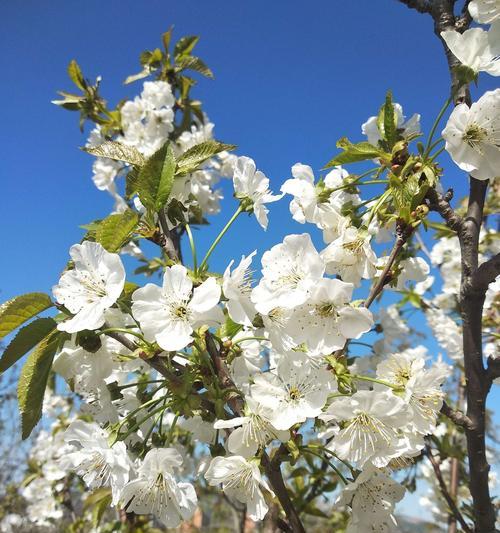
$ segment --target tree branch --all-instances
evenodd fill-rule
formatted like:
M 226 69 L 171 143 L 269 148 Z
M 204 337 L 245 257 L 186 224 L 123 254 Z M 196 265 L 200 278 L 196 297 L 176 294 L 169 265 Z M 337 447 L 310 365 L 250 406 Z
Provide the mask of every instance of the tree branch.
M 165 212 L 163 208 L 158 212 L 158 217 L 162 233 L 162 242 L 161 244 L 165 252 L 170 259 L 175 262 L 179 262 L 179 256 L 173 241 L 172 240 Z
M 455 410 L 452 408 L 444 401 L 440 412 L 451 420 L 457 425 L 465 429 L 473 429 L 474 427 L 473 422 L 462 412 L 458 410 Z
M 450 509 L 456 519 L 461 525 L 463 529 L 466 533 L 473 533 L 473 530 L 469 526 L 463 517 L 458 508 L 455 502 L 450 495 L 448 489 L 444 480 L 442 474 L 439 463 L 436 460 L 432 453 L 430 446 L 426 445 L 424 452 L 430 461 L 434 471 L 439 484 L 440 490 Z
M 472 276 L 471 285 L 471 290 L 481 292 L 487 292 L 489 284 L 493 283 L 500 274 L 500 252 L 479 266 Z
M 427 193 L 426 197 L 429 209 L 439 213 L 445 221 L 448 227 L 458 233 L 461 231 L 463 222 L 462 218 L 452 209 L 449 203 L 452 197 L 452 192 L 451 188 L 444 197 L 439 192 L 432 188 Z
M 430 5 L 428 0 L 399 0 L 400 2 L 404 4 L 409 8 L 414 9 L 421 13 L 430 13 Z

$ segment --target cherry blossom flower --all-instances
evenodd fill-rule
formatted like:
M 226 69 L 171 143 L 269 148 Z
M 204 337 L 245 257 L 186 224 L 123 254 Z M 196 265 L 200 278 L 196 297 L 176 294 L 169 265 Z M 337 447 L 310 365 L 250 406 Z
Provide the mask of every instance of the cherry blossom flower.
M 441 32 L 441 36 L 450 50 L 459 60 L 464 65 L 468 67 L 476 73 L 484 71 L 494 76 L 500 76 L 500 25 L 494 25 L 488 32 L 480 28 L 471 28 L 462 33 L 454 30 L 449 30 Z
M 321 412 L 326 402 L 328 396 L 335 388 L 333 377 L 327 370 L 312 366 L 308 358 L 302 354 L 298 353 L 281 359 L 275 373 L 269 372 L 254 376 L 254 384 L 250 387 L 252 397 L 263 406 L 269 409 L 269 420 L 276 429 L 286 430 L 298 423 L 302 423 L 308 418 L 317 417 Z
M 248 257 L 243 256 L 238 266 L 231 271 L 234 261 L 231 261 L 224 273 L 222 286 L 224 295 L 228 300 L 226 306 L 229 316 L 235 322 L 247 326 L 251 326 L 256 313 L 255 307 L 250 298 L 251 290 L 251 274 L 250 267 L 252 260 L 256 253 L 254 250 Z
M 213 458 L 208 469 L 205 473 L 205 477 L 211 486 L 216 486 L 222 483 L 222 489 L 229 498 L 233 498 L 242 503 L 246 504 L 248 516 L 253 520 L 262 520 L 268 512 L 268 508 L 261 490 L 262 486 L 274 496 L 266 481 L 262 478 L 256 462 L 248 460 L 241 456 L 217 457 Z
M 442 134 L 446 142 L 446 149 L 456 164 L 463 170 L 467 172 L 476 179 L 485 180 L 498 176 L 500 172 L 500 89 L 485 93 L 478 101 L 472 104 L 470 108 L 464 103 L 457 105 L 454 109 Z
M 252 291 L 251 299 L 260 313 L 267 314 L 274 308 L 282 307 L 291 309 L 305 302 L 310 295 L 312 289 L 324 274 L 325 266 L 314 246 L 308 233 L 300 235 L 288 235 L 281 244 L 276 245 L 264 253 L 262 260 L 262 277 L 259 283 Z
M 223 321 L 222 311 L 217 306 L 220 298 L 221 290 L 215 279 L 211 277 L 193 290 L 193 284 L 188 276 L 187 269 L 181 265 L 174 265 L 165 270 L 162 288 L 153 284 L 147 284 L 134 292 L 133 297 L 132 314 L 139 322 L 147 341 L 156 341 L 161 348 L 168 351 L 180 350 L 192 342 L 192 334 L 195 328 L 204 324 L 216 324 Z
M 99 243 L 85 241 L 81 244 L 73 245 L 70 249 L 70 255 L 74 263 L 74 268 L 65 272 L 61 277 L 58 285 L 53 287 L 53 294 L 57 301 L 64 306 L 75 316 L 58 324 L 58 329 L 69 333 L 73 333 L 84 330 L 93 330 L 102 326 L 105 321 L 104 312 L 115 303 L 121 294 L 125 281 L 125 271 L 120 258 L 117 254 L 107 252 Z
M 500 0 L 472 0 L 468 5 L 469 12 L 475 21 L 481 24 L 492 24 L 500 19 Z
M 146 455 L 137 472 L 137 478 L 129 482 L 123 489 L 121 499 L 127 512 L 132 512 L 136 514 L 152 514 L 167 527 L 172 528 L 177 527 L 183 521 L 190 519 L 193 515 L 197 505 L 197 497 L 193 485 L 185 482 L 178 483 L 174 477 L 174 469 L 182 466 L 183 460 L 177 449 L 171 448 L 153 448 Z
M 263 229 L 267 229 L 268 221 L 267 215 L 268 211 L 264 204 L 275 202 L 281 198 L 281 195 L 273 195 L 269 189 L 269 180 L 261 171 L 256 170 L 256 166 L 254 161 L 248 157 L 243 156 L 238 158 L 234 164 L 234 171 L 233 180 L 235 195 L 242 203 L 245 210 L 249 210 L 253 211 L 259 223 Z

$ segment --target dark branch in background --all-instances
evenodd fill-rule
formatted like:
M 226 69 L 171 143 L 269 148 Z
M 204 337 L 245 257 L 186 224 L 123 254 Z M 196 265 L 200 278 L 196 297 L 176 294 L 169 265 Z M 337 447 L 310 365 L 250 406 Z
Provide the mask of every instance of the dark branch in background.
M 495 258 L 479 271 L 478 264 L 478 251 L 480 229 L 483 222 L 483 213 L 488 181 L 480 181 L 470 177 L 470 188 L 467 214 L 463 220 L 457 218 L 446 200 L 442 203 L 439 196 L 433 198 L 431 193 L 430 202 L 443 217 L 449 226 L 457 231 L 461 247 L 462 275 L 459 300 L 462 320 L 463 338 L 464 366 L 466 385 L 467 417 L 473 424 L 465 426 L 469 472 L 469 485 L 472 498 L 476 533 L 495 533 L 495 512 L 489 491 L 488 478 L 490 468 L 486 458 L 486 445 L 485 438 L 486 428 L 485 413 L 486 398 L 490 389 L 492 377 L 496 375 L 497 369 L 491 365 L 486 370 L 483 363 L 482 342 L 482 318 L 485 295 L 488 285 L 487 281 L 495 278 L 495 272 L 500 275 L 500 264 Z M 466 1 L 461 16 L 455 16 L 454 10 L 455 0 L 433 0 L 433 2 L 415 2 L 408 0 L 400 0 L 400 2 L 423 13 L 430 13 L 434 22 L 434 31 L 444 47 L 451 79 L 451 93 L 455 104 L 464 103 L 472 105 L 468 85 L 460 83 L 456 68 L 460 63 L 447 47 L 440 34 L 446 30 L 466 31 L 472 19 L 468 12 L 468 1 Z
M 448 505 L 450 510 L 455 518 L 461 525 L 463 529 L 466 533 L 473 533 L 473 530 L 471 529 L 458 509 L 454 500 L 451 496 L 449 492 L 441 472 L 440 466 L 433 455 L 430 447 L 426 445 L 424 452 L 430 461 L 434 471 L 439 484 L 440 490 Z

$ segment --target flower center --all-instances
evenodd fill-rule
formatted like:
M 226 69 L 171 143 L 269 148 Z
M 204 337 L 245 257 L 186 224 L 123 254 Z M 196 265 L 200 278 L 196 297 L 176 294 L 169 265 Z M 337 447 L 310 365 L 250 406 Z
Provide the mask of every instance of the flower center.
M 476 124 L 471 124 L 464 133 L 462 137 L 463 141 L 467 144 L 472 148 L 480 152 L 481 150 L 479 144 L 487 140 L 488 136 L 487 131 L 483 128 Z
M 351 253 L 355 255 L 357 255 L 361 253 L 364 245 L 364 240 L 360 238 L 350 242 L 346 242 L 342 244 L 342 248 Z
M 333 303 L 329 302 L 323 302 L 325 303 L 318 304 L 315 308 L 316 312 L 320 317 L 325 318 L 337 317 L 339 315 L 338 314 L 335 307 Z

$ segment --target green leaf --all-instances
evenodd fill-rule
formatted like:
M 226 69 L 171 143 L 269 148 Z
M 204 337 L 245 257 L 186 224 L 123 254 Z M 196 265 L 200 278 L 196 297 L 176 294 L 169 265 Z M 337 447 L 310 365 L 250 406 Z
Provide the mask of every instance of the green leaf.
M 14 298 L 6 302 L 0 306 L 0 339 L 4 337 L 21 325 L 41 312 L 53 306 L 53 304 L 49 296 L 44 293 L 28 293 Z
M 111 159 L 128 163 L 137 166 L 141 166 L 145 164 L 145 157 L 135 148 L 115 141 L 107 140 L 100 145 L 93 147 L 83 147 L 82 150 L 92 155 Z
M 82 72 L 79 66 L 75 60 L 71 60 L 71 62 L 69 63 L 67 71 L 70 78 L 74 83 L 77 87 L 83 91 L 85 91 L 87 87 L 87 84 L 85 80 Z
M 127 243 L 134 231 L 137 227 L 139 222 L 139 215 L 134 211 L 130 209 L 124 212 L 110 215 L 100 222 L 95 233 L 95 240 L 103 246 L 108 251 L 114 253 L 120 250 L 123 245 Z
M 4 351 L 0 359 L 0 372 L 4 372 L 13 365 L 25 354 L 41 341 L 52 331 L 56 328 L 56 322 L 51 318 L 38 318 L 21 328 Z
M 177 58 L 183 55 L 189 55 L 194 48 L 200 38 L 197 36 L 186 36 L 179 39 L 174 48 L 174 57 Z
M 128 76 L 123 83 L 126 85 L 138 80 L 148 77 L 151 73 L 151 68 L 150 70 L 149 66 L 145 66 L 141 72 Z
M 388 90 L 386 97 L 385 103 L 383 107 L 383 113 L 384 137 L 387 142 L 388 147 L 389 151 L 394 145 L 397 140 L 397 136 L 396 117 L 394 111 L 394 106 L 392 100 L 392 93 Z
M 362 142 L 355 144 L 351 143 L 345 136 L 337 142 L 337 147 L 344 150 L 342 153 L 336 156 L 328 162 L 325 168 L 329 168 L 335 166 L 350 163 L 379 158 L 381 157 L 386 159 L 389 156 L 384 151 L 367 142 Z
M 197 72 L 209 78 L 213 79 L 214 77 L 213 73 L 209 67 L 198 57 L 194 56 L 183 56 L 178 59 L 176 64 L 178 71 L 187 70 L 192 70 Z
M 162 43 L 166 52 L 168 52 L 172 36 L 173 27 L 171 26 L 166 32 L 162 34 Z
M 22 436 L 23 440 L 29 436 L 41 417 L 42 411 L 43 400 L 48 379 L 52 364 L 59 342 L 59 332 L 54 332 L 39 343 L 35 349 L 29 356 L 21 371 L 18 384 L 18 402 L 21 415 L 22 429 Z
M 172 147 L 168 140 L 162 147 L 149 158 L 139 172 L 136 186 L 139 197 L 144 206 L 151 211 L 157 212 L 164 206 L 168 199 L 173 185 L 176 162 Z
M 177 164 L 176 176 L 182 176 L 197 170 L 201 164 L 215 155 L 220 152 L 233 150 L 237 147 L 234 145 L 226 144 L 213 140 L 209 140 L 196 145 L 190 148 L 179 157 Z

